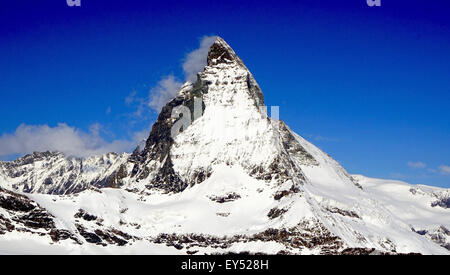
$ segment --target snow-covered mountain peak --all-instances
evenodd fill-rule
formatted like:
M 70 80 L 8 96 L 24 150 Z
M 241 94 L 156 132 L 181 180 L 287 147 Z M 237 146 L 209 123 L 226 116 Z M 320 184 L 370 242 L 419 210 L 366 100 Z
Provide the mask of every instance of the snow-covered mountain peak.
M 207 84 L 209 89 L 215 86 L 216 90 L 220 90 L 222 95 L 228 93 L 228 97 L 232 97 L 231 93 L 235 94 L 241 92 L 246 92 L 251 98 L 253 100 L 252 105 L 256 105 L 257 107 L 264 106 L 264 98 L 260 88 L 253 76 L 244 63 L 237 55 L 235 52 L 222 38 L 218 37 L 211 47 L 208 53 L 207 63 L 208 65 L 204 68 L 203 72 L 199 73 L 199 80 Z M 229 102 L 220 102 L 227 104 L 240 103 L 238 102 L 227 101 Z
M 210 66 L 216 65 L 222 63 L 230 63 L 235 62 L 241 65 L 243 65 L 243 61 L 239 58 L 235 52 L 225 40 L 220 37 L 217 37 L 215 41 L 211 46 L 208 52 L 207 61 L 207 65 Z
M 239 166 L 256 178 L 263 178 L 267 181 L 273 180 L 281 183 L 290 178 L 296 185 L 304 180 L 300 171 L 289 157 L 285 146 L 301 147 L 293 138 L 289 138 L 290 131 L 279 132 L 279 123 L 268 118 L 264 103 L 264 98 L 260 88 L 253 76 L 231 47 L 221 38 L 217 38 L 208 51 L 208 63 L 198 75 L 197 83 L 184 85 L 181 89 L 179 95 L 165 106 L 153 127 L 145 148 L 141 153 L 133 154 L 134 165 L 132 177 L 136 177 L 140 187 L 155 188 L 178 192 L 183 190 L 190 185 L 201 183 L 213 173 L 216 165 L 223 164 Z M 182 128 L 182 132 L 175 137 L 169 132 L 179 119 L 173 116 L 173 111 L 183 106 L 188 107 L 191 112 L 191 125 Z M 306 150 L 299 150 L 296 155 L 304 154 Z M 200 100 L 201 104 L 195 104 L 195 100 Z M 201 114 L 196 116 L 195 112 Z

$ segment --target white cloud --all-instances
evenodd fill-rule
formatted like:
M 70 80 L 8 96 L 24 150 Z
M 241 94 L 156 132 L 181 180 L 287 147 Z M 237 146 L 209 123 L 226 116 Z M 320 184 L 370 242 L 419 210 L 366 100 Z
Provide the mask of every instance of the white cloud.
M 340 139 L 329 137 L 328 137 L 320 135 L 309 134 L 305 134 L 306 137 L 312 139 L 316 140 L 314 141 L 329 142 L 338 142 L 339 140 Z
M 439 166 L 438 168 L 441 173 L 442 174 L 446 175 L 450 175 L 450 166 L 444 165 Z
M 408 176 L 404 174 L 400 173 L 390 173 L 390 177 L 394 179 L 403 180 L 409 179 L 408 178 Z
M 150 92 L 150 100 L 148 104 L 151 108 L 158 112 L 160 112 L 162 108 L 168 101 L 174 98 L 177 94 L 182 84 L 181 82 L 177 81 L 173 75 L 169 75 L 159 81 L 156 87 L 152 88 Z
M 182 66 L 185 75 L 186 81 L 193 82 L 197 81 L 197 73 L 203 70 L 207 63 L 207 56 L 209 49 L 214 42 L 217 38 L 217 36 L 205 36 L 201 39 L 199 48 L 189 53 L 186 57 L 184 62 Z
M 204 36 L 200 41 L 200 47 L 192 52 L 188 53 L 182 65 L 185 81 L 195 82 L 197 78 L 197 73 L 203 70 L 207 63 L 207 55 L 210 47 L 214 42 L 218 36 Z M 150 92 L 148 105 L 154 110 L 159 113 L 166 103 L 175 97 L 183 83 L 172 75 L 164 76 L 158 83 L 157 86 L 151 89 Z M 133 100 L 136 94 L 132 93 L 126 100 L 127 103 L 133 102 Z
M 21 155 L 37 151 L 41 152 L 46 151 L 57 151 L 65 153 L 68 156 L 85 157 L 94 155 L 98 155 L 110 152 L 115 152 L 119 153 L 132 150 L 135 147 L 142 137 L 142 133 L 138 133 L 130 140 L 114 140 L 110 142 L 105 141 L 100 135 L 101 128 L 101 124 L 93 124 L 90 128 L 88 132 L 71 127 L 64 123 L 60 123 L 55 127 L 51 127 L 47 125 L 42 125 L 36 126 L 23 124 L 18 127 L 14 133 L 10 134 L 3 134 L 0 138 L 0 156 L 9 156 L 17 154 Z
M 144 129 L 140 131 L 134 132 L 132 136 L 132 141 L 134 145 L 136 145 L 142 142 L 147 140 L 149 136 L 150 132 L 150 127 L 145 129 Z
M 408 167 L 418 169 L 422 169 L 426 167 L 426 164 L 422 162 L 418 161 L 420 162 L 417 162 L 409 161 L 407 164 Z

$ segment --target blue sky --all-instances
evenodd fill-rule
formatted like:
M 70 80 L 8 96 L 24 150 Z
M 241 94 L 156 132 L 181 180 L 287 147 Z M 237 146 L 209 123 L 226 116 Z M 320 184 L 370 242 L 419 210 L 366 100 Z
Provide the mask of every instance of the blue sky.
M 39 1 L 12 1 L 0 0 L 0 159 L 11 159 L 33 149 L 53 148 L 51 142 L 68 143 L 61 145 L 91 152 L 132 148 L 139 139 L 148 135 L 148 129 L 158 114 L 147 106 L 150 92 L 164 76 L 171 75 L 180 82 L 184 78 L 182 65 L 188 53 L 199 47 L 199 40 L 206 35 L 220 35 L 231 45 L 253 73 L 265 95 L 267 105 L 280 105 L 280 117 L 294 130 L 334 157 L 350 172 L 375 177 L 400 179 L 413 183 L 450 187 L 450 15 L 450 3 L 444 0 L 426 1 L 381 0 L 382 7 L 367 7 L 365 0 L 277 1 L 277 5 L 267 1 L 149 1 L 81 0 L 82 7 L 68 7 L 65 0 Z

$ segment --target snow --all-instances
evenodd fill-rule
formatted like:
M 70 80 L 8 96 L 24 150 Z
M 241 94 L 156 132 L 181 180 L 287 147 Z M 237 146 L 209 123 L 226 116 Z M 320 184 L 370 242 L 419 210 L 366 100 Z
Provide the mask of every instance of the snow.
M 23 233 L 14 233 L 8 234 L 7 238 L 0 238 L 0 255 L 99 255 L 97 254 L 107 255 L 185 255 L 185 253 L 169 247 L 163 244 L 156 244 L 145 241 L 137 241 L 131 245 L 122 247 L 112 246 L 103 247 L 92 244 L 86 243 L 81 246 L 69 241 L 64 241 L 60 243 L 51 243 L 51 239 L 46 239 L 35 235 L 31 235 Z
M 432 207 L 431 203 L 437 199 L 436 194 L 450 191 L 447 189 L 429 186 L 417 185 L 411 185 L 402 181 L 388 180 L 384 180 L 365 177 L 361 175 L 354 175 L 370 196 L 380 202 L 398 219 L 402 220 L 409 225 L 417 230 L 438 227 L 442 225 L 450 229 L 450 210 L 440 207 Z
M 230 64 L 220 64 L 211 67 L 207 66 L 201 75 L 202 81 L 214 83 L 209 86 L 208 93 L 204 95 L 203 100 L 206 107 L 204 114 L 182 133 L 177 136 L 171 152 L 175 170 L 188 179 L 194 171 L 203 169 L 208 171 L 211 164 L 226 163 L 239 164 L 246 168 L 258 165 L 268 166 L 278 154 L 276 139 L 271 123 L 264 114 L 260 113 L 257 105 L 251 95 L 247 82 L 250 73 L 246 68 L 236 63 Z
M 156 236 L 160 233 L 198 233 L 219 236 L 243 234 L 249 235 L 260 232 L 268 228 L 277 228 L 294 226 L 300 219 L 318 217 L 333 232 L 342 238 L 351 247 L 373 247 L 383 251 L 388 247 L 388 240 L 395 244 L 397 252 L 419 252 L 427 254 L 445 254 L 449 252 L 439 247 L 424 237 L 411 231 L 410 225 L 420 227 L 435 225 L 443 225 L 449 227 L 449 215 L 445 209 L 433 208 L 429 204 L 430 198 L 415 199 L 414 195 L 408 195 L 411 185 L 404 183 L 370 179 L 358 175 L 358 182 L 363 186 L 363 190 L 359 189 L 349 180 L 345 186 L 337 180 L 341 171 L 338 165 L 329 171 L 329 166 L 322 167 L 323 162 L 317 167 L 303 167 L 310 183 L 304 186 L 306 191 L 303 196 L 292 198 L 284 198 L 277 203 L 272 197 L 277 189 L 269 183 L 251 178 L 240 165 L 231 167 L 223 164 L 213 167 L 214 174 L 204 182 L 177 194 L 153 194 L 145 197 L 119 189 L 106 188 L 100 191 L 88 190 L 75 196 L 56 196 L 41 194 L 28 195 L 56 217 L 61 227 L 75 232 L 73 215 L 80 209 L 84 209 L 90 214 L 102 217 L 104 228 L 113 227 L 135 236 L 142 237 Z M 101 248 L 90 244 L 82 250 L 75 245 L 69 245 L 73 250 L 67 251 L 63 246 L 41 242 L 35 236 L 29 241 L 38 243 L 29 253 L 46 253 L 46 248 L 50 252 L 66 254 L 115 253 L 179 253 L 174 249 L 159 249 L 149 242 L 138 242 L 121 250 L 114 248 Z M 284 246 L 278 243 L 251 243 L 236 243 L 228 251 L 265 251 L 272 254 Z M 352 218 L 328 213 L 322 209 L 332 206 L 354 211 L 362 217 L 362 221 Z M 267 216 L 268 211 L 275 206 L 280 207 L 290 206 L 289 210 L 281 220 L 270 220 Z M 211 200 L 210 196 L 224 196 L 232 192 L 239 194 L 241 198 L 231 202 L 220 204 Z M 405 206 L 425 209 L 423 213 L 417 212 L 413 219 L 405 210 Z M 1 237 L 4 247 L 20 238 L 8 235 L 8 240 Z M 17 253 L 23 245 L 19 243 L 14 250 L 0 253 Z M 216 215 L 219 213 L 231 213 L 226 217 Z M 326 184 L 335 185 L 327 191 Z M 88 222 L 80 221 L 86 227 L 90 226 Z M 133 224 L 140 224 L 140 229 L 136 228 Z M 317 175 L 315 170 L 324 170 Z M 361 236 L 365 241 L 356 240 Z M 212 250 L 205 249 L 204 254 Z M 28 238 L 22 235 L 20 239 Z M 300 253 L 310 253 L 305 250 Z
M 396 251 L 405 253 L 413 251 L 419 251 L 426 254 L 449 253 L 442 248 L 436 246 L 429 241 L 411 230 L 411 219 L 407 219 L 408 212 L 425 224 L 431 225 L 436 224 L 447 226 L 450 221 L 450 211 L 434 209 L 428 204 L 421 203 L 421 208 L 427 210 L 421 213 L 413 210 L 419 202 L 415 197 L 409 196 L 405 198 L 403 194 L 413 186 L 405 183 L 394 185 L 392 181 L 380 180 L 369 180 L 363 177 L 356 177 L 358 183 L 362 185 L 362 189 L 358 188 L 344 169 L 335 161 L 316 147 L 299 136 L 295 135 L 297 139 L 308 152 L 319 162 L 319 166 L 302 166 L 302 170 L 310 183 L 304 186 L 310 196 L 310 203 L 321 208 L 337 207 L 344 210 L 353 211 L 361 217 L 361 219 L 344 217 L 338 214 L 317 213 L 332 232 L 344 238 L 353 247 L 372 247 L 383 250 L 390 241 L 396 245 Z M 435 215 L 431 215 L 432 210 Z
M 121 190 L 105 188 L 100 193 L 96 191 L 84 191 L 77 196 L 55 197 L 50 195 L 34 194 L 29 196 L 65 224 L 73 224 L 73 216 L 80 208 L 103 219 L 105 226 L 117 226 L 120 220 L 129 224 L 138 224 L 142 227 L 140 231 L 126 226 L 119 228 L 142 237 L 170 232 L 179 233 L 199 233 L 217 235 L 236 234 L 258 232 L 266 227 L 268 222 L 267 213 L 274 202 L 270 198 L 272 194 L 271 189 L 260 182 L 250 177 L 239 167 L 229 167 L 222 165 L 215 167 L 216 173 L 202 184 L 193 187 L 181 193 L 168 195 L 154 194 L 141 198 L 139 195 Z M 237 192 L 241 197 L 235 201 L 221 204 L 210 200 L 211 196 L 223 196 L 231 192 Z M 218 216 L 217 213 L 232 213 L 227 217 Z M 258 193 L 258 189 L 266 187 L 264 191 Z M 119 213 L 126 208 L 126 213 Z
M 106 179 L 119 169 L 120 165 L 124 164 L 127 160 L 129 155 L 125 153 L 118 155 L 113 153 L 81 159 L 72 157 L 66 157 L 61 153 L 47 153 L 50 155 L 34 157 L 31 155 L 28 159 L 33 160 L 29 162 L 25 161 L 21 162 L 20 159 L 11 163 L 12 167 L 9 172 L 17 175 L 11 176 L 6 171 L 8 168 L 5 162 L 0 162 L 0 186 L 7 189 L 23 192 L 37 193 L 48 193 L 63 194 L 75 189 L 82 189 L 86 187 L 87 183 L 94 182 L 100 182 Z M 51 178 L 51 184 L 47 181 Z M 65 185 L 68 181 L 71 185 Z

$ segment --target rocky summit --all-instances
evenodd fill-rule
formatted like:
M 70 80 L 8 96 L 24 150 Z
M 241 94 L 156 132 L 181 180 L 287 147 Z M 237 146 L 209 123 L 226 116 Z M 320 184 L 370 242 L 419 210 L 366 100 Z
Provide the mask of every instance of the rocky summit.
M 270 254 L 450 254 L 450 190 L 435 187 L 410 185 L 403 182 L 368 178 L 361 175 L 351 175 L 332 158 L 294 132 L 282 121 L 268 116 L 263 94 L 254 77 L 232 48 L 220 37 L 210 47 L 204 69 L 198 73 L 195 83 L 186 82 L 180 89 L 178 95 L 163 107 L 144 146 L 140 146 L 131 154 L 109 154 L 80 159 L 53 152 L 34 153 L 10 162 L 0 162 L 0 254 L 18 253 L 87 254 L 95 253 L 114 254 L 227 254 L 231 253 Z

